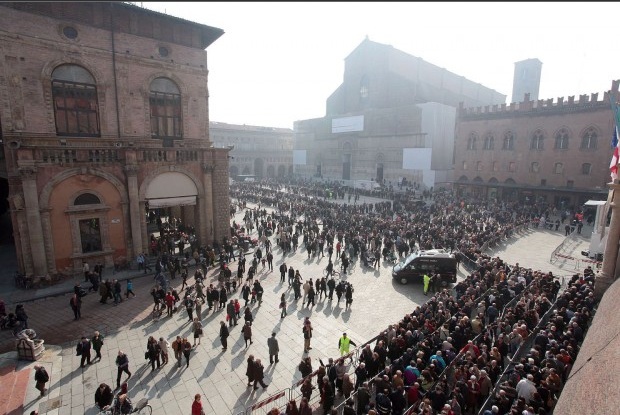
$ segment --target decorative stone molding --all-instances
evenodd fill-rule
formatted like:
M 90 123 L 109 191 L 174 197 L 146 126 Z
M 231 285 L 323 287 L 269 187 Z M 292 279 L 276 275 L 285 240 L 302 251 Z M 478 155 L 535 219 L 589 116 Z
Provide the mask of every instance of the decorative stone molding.
M 202 167 L 202 169 L 205 174 L 209 174 L 214 172 L 215 168 L 216 167 L 211 164 L 207 163 L 203 163 L 201 167 Z
M 18 170 L 23 181 L 24 180 L 35 180 L 37 171 L 37 168 L 34 166 L 27 166 L 25 167 L 19 167 Z
M 124 170 L 128 176 L 131 175 L 137 175 L 137 174 L 139 170 L 139 166 L 135 165 L 126 165 L 122 168 L 124 168 Z

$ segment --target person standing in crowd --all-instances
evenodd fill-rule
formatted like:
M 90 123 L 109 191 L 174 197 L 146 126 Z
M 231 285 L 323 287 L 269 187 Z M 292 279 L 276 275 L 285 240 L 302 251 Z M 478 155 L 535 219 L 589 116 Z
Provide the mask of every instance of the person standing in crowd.
M 181 337 L 177 335 L 176 339 L 173 342 L 171 346 L 173 350 L 175 355 L 175 360 L 176 358 L 178 366 L 180 369 L 183 355 L 183 341 Z
M 248 387 L 252 386 L 252 383 L 254 380 L 255 360 L 254 355 L 250 354 L 247 359 L 247 364 L 246 375 L 248 379 L 247 387 L 248 385 Z
M 99 331 L 95 331 L 94 334 L 93 338 L 91 340 L 92 345 L 93 349 L 96 353 L 95 360 L 96 358 L 99 362 L 102 358 L 101 351 L 101 349 L 104 343 L 104 339 L 102 335 L 101 335 Z
M 80 296 L 76 293 L 74 293 L 71 298 L 69 303 L 74 314 L 74 321 L 77 320 L 81 318 L 81 309 L 82 301 Z
M 117 305 L 123 301 L 122 298 L 122 289 L 120 281 L 119 281 L 115 278 L 113 285 L 113 294 L 114 304 Z
M 284 283 L 286 278 L 287 270 L 288 269 L 286 263 L 283 262 L 280 266 L 279 268 L 280 274 L 280 282 L 283 283 Z M 289 285 L 290 287 L 290 282 Z
M 190 355 L 192 350 L 192 346 L 191 344 L 187 338 L 183 338 L 183 353 L 186 360 L 186 367 L 190 367 L 189 366 Z
M 191 411 L 191 415 L 203 415 L 205 414 L 201 400 L 201 396 L 200 394 L 196 394 L 193 401 Z
M 36 364 L 34 368 L 35 373 L 34 378 L 36 382 L 36 389 L 40 391 L 40 395 L 41 397 L 45 396 L 47 389 L 45 385 L 49 380 L 49 375 L 46 370 L 42 365 Z
M 168 351 L 170 345 L 168 341 L 162 337 L 161 336 L 158 343 L 161 355 L 162 361 L 162 365 L 164 365 L 168 363 L 169 359 L 169 355 Z
M 202 344 L 201 343 L 201 338 L 203 335 L 203 331 L 202 324 L 198 317 L 194 317 L 193 324 L 192 329 L 193 327 L 193 331 L 194 341 L 193 347 L 196 347 L 196 339 L 198 339 L 198 345 Z
M 83 335 L 77 347 L 77 352 L 81 357 L 80 367 L 85 368 L 85 362 L 90 365 L 91 363 L 91 350 L 92 346 L 91 341 L 84 336 Z
M 350 345 L 356 346 L 356 344 L 349 338 L 348 338 L 346 333 L 343 333 L 342 337 L 339 340 L 339 348 L 341 356 L 347 355 L 349 352 Z
M 282 293 L 280 300 L 279 308 L 281 309 L 281 318 L 284 318 L 287 314 L 287 306 L 286 302 L 285 293 Z
M 123 371 L 128 375 L 126 382 L 130 379 L 132 375 L 128 368 L 129 364 L 129 360 L 126 354 L 121 350 L 119 350 L 116 360 L 117 370 L 117 385 L 116 389 L 120 389 L 120 382 Z
M 308 317 L 306 317 L 304 323 L 303 323 L 304 345 L 304 352 L 307 353 L 313 348 L 310 346 L 311 342 L 312 334 L 313 329 L 310 321 Z
M 89 272 L 90 274 L 89 264 L 86 262 L 84 262 L 83 265 L 83 273 L 85 280 L 85 282 L 88 282 L 89 280 Z
M 274 356 L 275 358 L 275 363 L 279 362 L 278 356 L 279 352 L 279 346 L 278 341 L 276 338 L 276 333 L 274 332 L 273 331 L 271 337 L 267 339 L 268 348 L 269 352 L 270 364 L 274 364 Z
M 107 406 L 112 404 L 114 396 L 110 386 L 105 383 L 101 383 L 97 389 L 95 393 L 95 404 L 101 409 Z
M 22 304 L 18 304 L 15 309 L 15 317 L 20 326 L 20 331 L 25 329 L 29 329 L 28 322 L 29 317 L 28 316 L 25 311 L 24 305 Z
M 147 350 L 148 358 L 151 364 L 152 372 L 155 370 L 155 363 L 157 363 L 157 368 L 159 369 L 161 365 L 161 351 L 159 345 L 157 341 L 153 336 L 149 336 L 147 343 Z
M 258 389 L 257 384 L 259 382 L 263 389 L 267 388 L 268 384 L 264 384 L 264 367 L 260 359 L 256 359 L 255 361 L 254 370 L 254 390 Z
M 184 305 L 186 309 L 189 319 L 190 322 L 193 322 L 194 319 L 193 314 L 194 304 L 194 300 L 188 295 L 187 294 L 184 300 Z
M 423 277 L 424 291 L 424 295 L 428 295 L 429 288 L 431 279 L 427 272 L 425 273 Z
M 235 310 L 235 303 L 233 299 L 231 299 L 227 305 L 226 308 L 227 317 L 229 325 L 229 327 L 235 326 L 238 324 L 237 321 L 237 314 Z
M 202 298 L 198 297 L 197 296 L 194 303 L 195 305 L 196 319 L 197 317 L 200 322 L 202 319 L 202 307 L 204 303 L 204 301 Z
M 273 272 L 273 255 L 271 251 L 269 251 L 266 256 L 268 267 L 270 272 Z
M 133 291 L 133 283 L 131 279 L 127 279 L 126 282 L 126 297 L 127 299 L 131 298 L 129 297 L 130 293 L 133 297 L 136 297 L 136 295 Z
M 227 339 L 229 335 L 229 331 L 224 321 L 220 321 L 220 331 L 219 335 L 222 345 L 222 350 L 225 351 L 227 350 Z
M 248 345 L 248 341 L 252 344 L 253 344 L 252 337 L 252 333 L 251 322 L 246 320 L 246 324 L 243 326 L 242 331 L 244 338 L 245 342 L 245 346 L 247 349 Z

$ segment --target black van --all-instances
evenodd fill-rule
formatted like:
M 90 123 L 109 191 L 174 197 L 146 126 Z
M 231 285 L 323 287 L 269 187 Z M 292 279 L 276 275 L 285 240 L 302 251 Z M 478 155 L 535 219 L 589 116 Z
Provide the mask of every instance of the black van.
M 423 277 L 425 273 L 434 274 L 440 273 L 440 284 L 444 287 L 451 283 L 455 283 L 457 274 L 457 261 L 455 255 L 442 249 L 432 249 L 434 250 L 418 251 L 414 252 L 393 267 L 392 276 L 402 284 L 406 284 L 409 282 L 423 282 Z

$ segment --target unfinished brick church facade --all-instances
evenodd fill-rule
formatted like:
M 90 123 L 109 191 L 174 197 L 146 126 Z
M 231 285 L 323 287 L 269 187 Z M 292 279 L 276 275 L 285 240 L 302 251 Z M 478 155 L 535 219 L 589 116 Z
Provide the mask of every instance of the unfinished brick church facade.
M 200 243 L 206 245 L 227 236 L 229 228 L 228 149 L 214 148 L 209 138 L 209 119 L 207 53 L 205 49 L 223 34 L 223 30 L 151 11 L 121 2 L 81 2 L 0 3 L 0 119 L 5 160 L 0 177 L 8 182 L 8 195 L 19 269 L 28 274 L 41 275 L 81 269 L 83 261 L 111 266 L 119 257 L 130 258 L 148 250 L 147 208 L 171 207 L 186 224 L 194 226 Z

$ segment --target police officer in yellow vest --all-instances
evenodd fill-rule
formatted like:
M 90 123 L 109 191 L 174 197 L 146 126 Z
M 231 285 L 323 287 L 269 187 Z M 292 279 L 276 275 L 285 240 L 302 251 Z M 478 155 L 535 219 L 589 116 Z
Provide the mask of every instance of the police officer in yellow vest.
M 343 356 L 349 353 L 349 349 L 350 345 L 356 346 L 356 344 L 349 338 L 348 338 L 346 333 L 343 333 L 343 335 L 339 340 L 339 347 L 341 355 L 342 356 Z
M 429 288 L 431 278 L 430 277 L 426 272 L 423 277 L 424 291 L 424 295 L 427 295 Z

